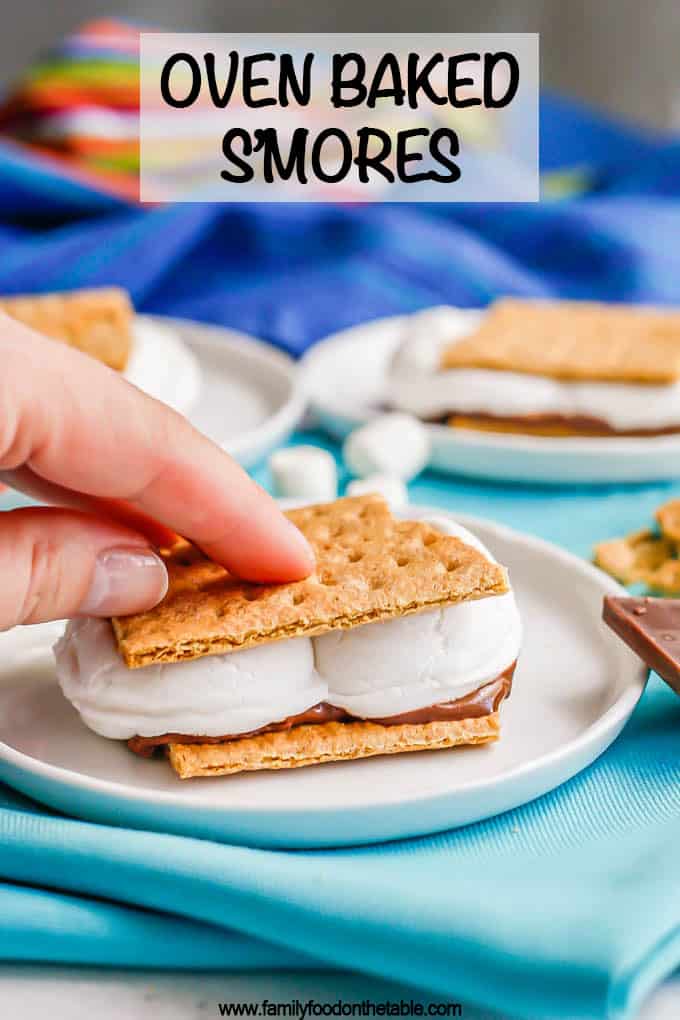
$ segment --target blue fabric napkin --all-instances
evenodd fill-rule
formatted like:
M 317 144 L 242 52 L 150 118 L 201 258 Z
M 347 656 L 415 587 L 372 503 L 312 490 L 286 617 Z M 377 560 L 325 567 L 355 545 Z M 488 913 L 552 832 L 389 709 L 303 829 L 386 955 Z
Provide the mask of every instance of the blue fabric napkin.
M 301 852 L 261 851 L 83 823 L 56 815 L 0 786 L 0 954 L 1 958 L 186 968 L 341 967 L 407 982 L 445 998 L 467 1000 L 530 1017 L 620 1017 L 632 1011 L 651 986 L 680 963 L 680 701 L 655 678 L 622 736 L 598 762 L 555 792 L 495 820 L 426 838 L 368 848 Z M 254 332 L 298 354 L 323 334 L 368 318 L 446 301 L 471 306 L 485 303 L 499 293 L 548 294 L 664 303 L 679 302 L 680 154 L 673 144 L 643 137 L 553 99 L 543 105 L 543 160 L 547 170 L 586 168 L 591 190 L 580 197 L 535 206 L 365 207 L 175 207 L 142 211 L 87 190 L 0 146 L 0 293 L 108 283 L 127 285 L 140 309 L 195 317 Z M 587 555 L 595 539 L 637 528 L 657 504 L 680 490 L 668 485 L 560 489 L 478 483 L 426 475 L 411 486 L 411 500 L 495 518 Z

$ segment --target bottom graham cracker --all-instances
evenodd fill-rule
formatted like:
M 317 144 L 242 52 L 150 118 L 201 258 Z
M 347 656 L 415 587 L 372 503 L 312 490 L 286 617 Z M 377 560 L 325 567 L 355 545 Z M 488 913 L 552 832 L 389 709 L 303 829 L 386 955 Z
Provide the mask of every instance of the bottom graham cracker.
M 296 768 L 337 761 L 352 760 L 381 755 L 442 749 L 463 745 L 483 744 L 498 739 L 500 731 L 499 712 L 463 720 L 385 726 L 369 722 L 342 723 L 334 722 L 299 726 L 287 731 L 267 733 L 244 739 L 227 741 L 221 744 L 170 744 L 168 750 L 170 764 L 181 779 L 235 774 L 239 772 Z

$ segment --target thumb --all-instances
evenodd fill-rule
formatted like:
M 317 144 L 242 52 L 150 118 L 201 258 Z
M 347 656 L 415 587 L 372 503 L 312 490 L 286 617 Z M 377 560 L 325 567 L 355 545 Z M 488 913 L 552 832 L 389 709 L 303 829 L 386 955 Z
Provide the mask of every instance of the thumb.
M 148 610 L 163 598 L 167 590 L 167 573 L 163 563 L 144 537 L 132 530 L 77 511 L 37 507 L 0 512 L 0 631 L 21 624 L 29 624 L 81 615 L 106 616 L 119 615 Z

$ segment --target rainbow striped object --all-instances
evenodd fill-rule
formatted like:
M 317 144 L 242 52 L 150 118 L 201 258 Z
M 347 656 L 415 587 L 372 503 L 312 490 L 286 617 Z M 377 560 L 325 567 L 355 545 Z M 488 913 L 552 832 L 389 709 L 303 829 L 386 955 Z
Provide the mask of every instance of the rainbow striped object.
M 136 202 L 139 196 L 139 35 L 143 27 L 122 20 L 109 18 L 90 21 L 64 39 L 29 67 L 0 107 L 0 137 L 49 161 L 62 174 L 100 191 Z M 552 174 L 542 176 L 544 194 L 562 198 L 588 191 L 591 185 L 590 176 L 579 167 L 576 172 L 556 175 L 555 188 Z M 473 142 L 480 142 L 488 125 L 484 118 L 467 116 L 464 122 L 451 125 Z M 173 155 L 179 173 L 186 172 L 186 163 L 201 162 L 202 153 L 194 149 L 185 153 L 176 146 Z M 314 109 L 305 112 L 314 121 Z
M 125 198 L 137 199 L 138 190 L 139 148 L 138 142 L 139 27 L 119 20 L 103 19 L 87 23 L 30 66 L 0 108 L 0 134 L 59 163 L 60 169 L 79 179 Z

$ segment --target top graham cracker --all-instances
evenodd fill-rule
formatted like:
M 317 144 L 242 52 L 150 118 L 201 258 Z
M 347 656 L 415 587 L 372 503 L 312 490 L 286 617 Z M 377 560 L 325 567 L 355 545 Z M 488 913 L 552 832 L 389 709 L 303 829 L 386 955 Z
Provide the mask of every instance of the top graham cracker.
M 79 290 L 68 292 L 0 298 L 0 310 L 21 323 L 53 339 L 63 342 L 84 352 L 116 370 L 123 371 L 127 364 L 132 345 L 132 323 L 133 309 L 127 293 L 121 288 L 108 288 Z
M 183 539 L 164 555 L 169 572 L 169 591 L 162 603 L 149 612 L 111 620 L 120 652 L 128 668 L 186 660 L 212 654 L 221 654 L 281 639 L 309 636 L 392 618 L 441 606 L 503 593 L 509 589 L 505 569 L 456 537 L 448 536 L 423 523 L 395 520 L 380 497 L 360 496 L 288 511 L 287 515 L 309 540 L 316 555 L 316 570 L 307 580 L 277 585 L 256 585 L 238 580 Z
M 492 305 L 476 332 L 445 347 L 441 363 L 441 369 L 475 368 L 523 373 L 565 380 L 644 384 L 668 384 L 680 379 L 680 312 L 665 312 L 651 308 L 572 301 L 528 301 L 504 299 Z

